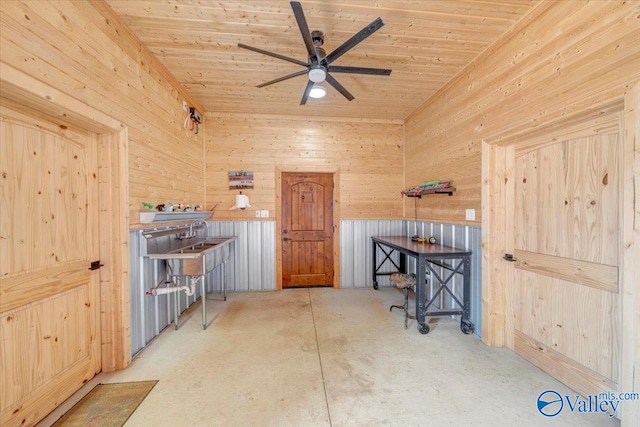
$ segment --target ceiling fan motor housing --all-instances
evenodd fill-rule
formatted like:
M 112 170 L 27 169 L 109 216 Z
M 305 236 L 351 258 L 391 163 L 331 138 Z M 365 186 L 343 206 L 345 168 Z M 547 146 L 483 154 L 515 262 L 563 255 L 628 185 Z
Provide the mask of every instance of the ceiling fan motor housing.
M 318 68 L 313 68 L 309 70 L 309 75 L 308 73 L 309 78 L 312 82 L 317 83 L 324 81 L 326 77 L 326 71 L 324 67 L 320 66 L 316 67 Z

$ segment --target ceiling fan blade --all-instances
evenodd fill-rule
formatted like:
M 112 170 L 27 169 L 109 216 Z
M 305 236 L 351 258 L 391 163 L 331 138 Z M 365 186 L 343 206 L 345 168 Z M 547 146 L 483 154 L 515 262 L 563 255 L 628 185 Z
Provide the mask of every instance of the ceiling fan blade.
M 334 78 L 329 74 L 327 74 L 326 77 L 326 81 L 332 86 L 346 98 L 350 101 L 354 99 L 353 95 L 345 88 Z
M 327 72 L 348 73 L 357 74 L 378 75 L 382 75 L 386 76 L 390 75 L 392 70 L 388 69 L 369 68 L 363 67 L 341 66 L 329 66 Z
M 296 59 L 285 56 L 254 47 L 239 43 L 238 47 L 256 52 L 269 56 L 284 60 L 290 62 L 306 67 L 310 66 L 309 64 Z
M 300 105 L 305 105 L 307 101 L 312 88 L 313 88 L 314 84 L 314 82 L 310 80 L 309 80 L 306 87 L 301 100 Z
M 290 3 L 299 28 L 307 50 L 310 57 L 318 58 L 318 56 L 313 43 L 308 25 L 306 21 L 302 7 L 300 3 L 295 1 L 291 1 Z
M 383 20 L 379 17 L 373 21 L 341 45 L 328 55 L 326 57 L 322 62 L 327 64 L 330 64 L 372 34 L 384 25 Z
M 285 76 L 280 77 L 262 84 L 255 86 L 259 88 L 260 88 L 276 83 L 295 77 L 306 74 L 309 72 L 306 70 L 302 70 Z

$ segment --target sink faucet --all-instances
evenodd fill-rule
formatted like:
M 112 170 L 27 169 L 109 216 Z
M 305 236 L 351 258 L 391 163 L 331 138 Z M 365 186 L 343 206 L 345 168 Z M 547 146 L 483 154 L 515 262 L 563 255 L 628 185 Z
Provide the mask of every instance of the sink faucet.
M 197 232 L 194 233 L 193 229 L 195 225 L 202 225 L 206 228 L 205 229 L 207 228 L 207 223 L 202 219 L 196 219 L 190 224 L 189 228 L 189 232 L 188 237 L 195 237 L 197 234 Z

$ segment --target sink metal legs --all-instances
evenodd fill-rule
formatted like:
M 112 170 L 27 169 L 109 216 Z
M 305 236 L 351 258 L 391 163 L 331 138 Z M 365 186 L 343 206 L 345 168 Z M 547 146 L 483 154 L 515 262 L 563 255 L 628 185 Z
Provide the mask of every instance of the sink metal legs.
M 179 277 L 186 277 L 190 280 L 191 290 L 191 296 L 199 279 L 201 288 L 201 313 L 203 330 L 206 330 L 207 326 L 206 305 L 206 297 L 207 291 L 205 274 L 201 275 L 174 275 L 170 276 L 173 281 L 179 280 Z M 173 323 L 176 330 L 179 328 L 179 324 L 178 319 L 180 314 L 179 305 L 180 291 L 173 292 L 174 310 L 174 318 Z M 222 269 L 222 293 L 225 302 L 227 298 L 227 275 L 226 260 L 221 263 Z
M 203 330 L 206 330 L 207 325 L 206 310 L 206 289 L 205 278 L 204 276 L 200 276 L 201 282 L 201 290 L 202 320 Z
M 173 294 L 174 298 L 173 297 L 174 303 L 174 329 L 178 331 L 179 325 L 178 319 L 179 315 L 179 306 L 180 292 L 178 291 Z
M 226 263 L 226 259 L 222 264 L 222 284 L 224 301 L 226 301 L 227 297 L 227 282 Z

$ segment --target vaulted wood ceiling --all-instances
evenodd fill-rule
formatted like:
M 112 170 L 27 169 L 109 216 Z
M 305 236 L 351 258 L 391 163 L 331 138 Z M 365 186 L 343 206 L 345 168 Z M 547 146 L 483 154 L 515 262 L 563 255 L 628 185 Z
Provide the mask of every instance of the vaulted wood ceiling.
M 262 88 L 255 85 L 304 69 L 299 65 L 239 48 L 238 42 L 307 62 L 307 52 L 289 2 L 285 0 L 178 1 L 136 0 L 106 0 L 126 24 L 208 112 L 329 116 L 372 119 L 404 119 L 536 5 L 538 1 L 512 0 L 378 0 L 374 1 L 354 0 L 300 0 L 310 29 L 323 31 L 325 35 L 324 49 L 329 53 L 379 16 L 386 25 L 337 60 L 334 65 L 384 68 L 393 70 L 390 76 L 339 74 L 333 76 L 356 97 L 350 102 L 327 84 L 328 95 L 320 100 L 309 100 L 305 106 L 299 105 L 308 77 L 303 75 Z

